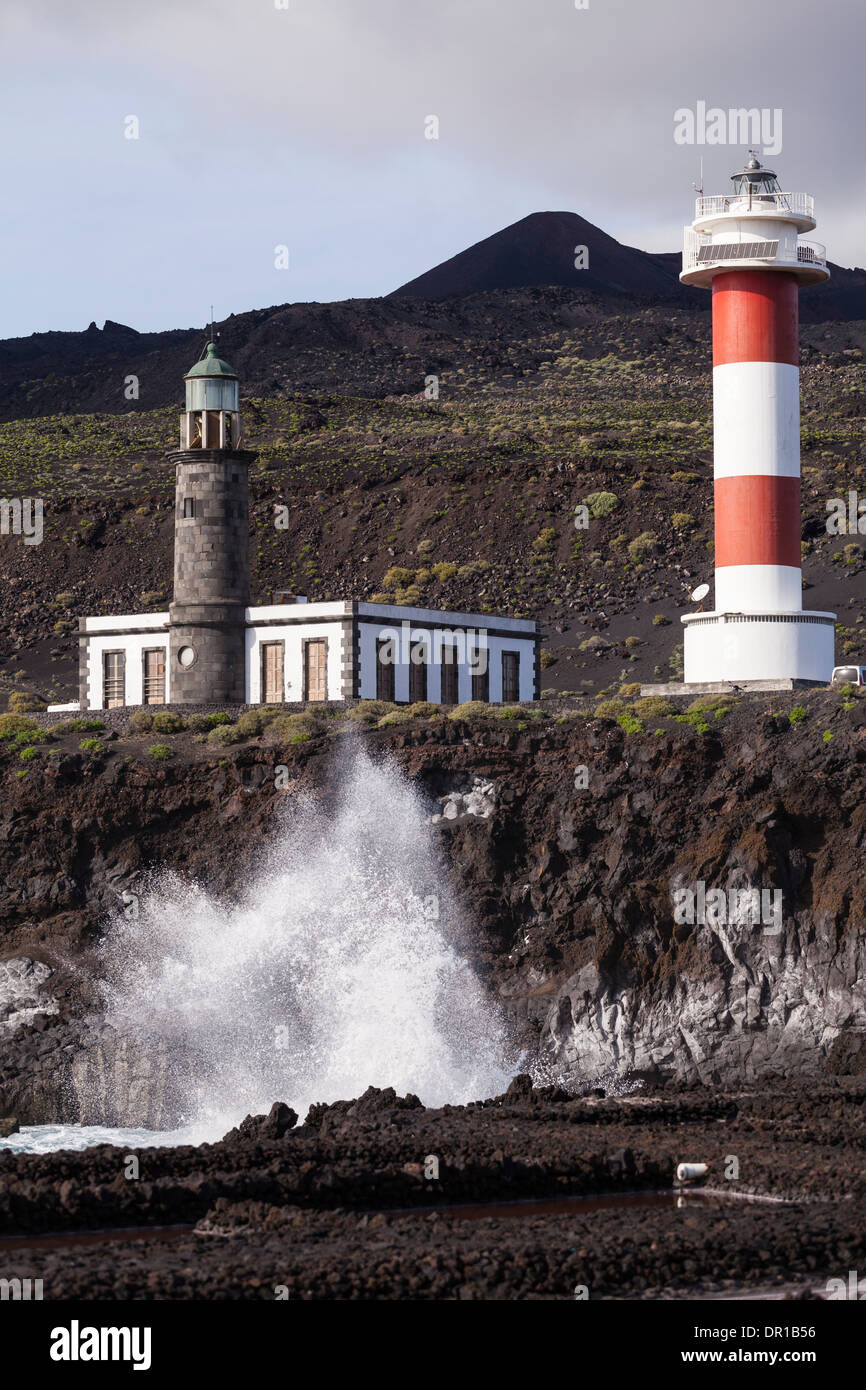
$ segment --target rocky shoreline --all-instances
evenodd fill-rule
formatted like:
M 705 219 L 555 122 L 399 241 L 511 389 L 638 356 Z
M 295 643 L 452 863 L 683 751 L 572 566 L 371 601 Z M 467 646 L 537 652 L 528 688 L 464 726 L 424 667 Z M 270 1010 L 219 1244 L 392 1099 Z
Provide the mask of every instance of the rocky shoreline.
M 770 1078 L 762 1087 L 728 1091 L 694 1086 L 578 1099 L 520 1076 L 502 1097 L 468 1106 L 426 1110 L 416 1098 L 370 1088 L 359 1100 L 312 1107 L 301 1125 L 287 1106 L 250 1120 L 218 1143 L 194 1148 L 125 1150 L 108 1146 L 43 1156 L 0 1152 L 0 1233 L 4 1263 L 20 1278 L 42 1278 L 47 1298 L 72 1299 L 325 1299 L 522 1299 L 719 1297 L 750 1290 L 827 1297 L 827 1281 L 866 1265 L 866 1081 L 840 1080 L 807 1086 Z M 706 1185 L 719 1195 L 698 1204 L 691 1188 L 661 1207 L 649 1194 L 677 1189 L 676 1166 L 682 1161 L 707 1163 Z M 517 1202 L 545 1197 L 554 1209 L 529 1204 L 468 1217 L 464 1203 Z M 112 1229 L 182 1226 L 195 1229 L 124 1240 L 110 1239 Z M 629 1193 L 645 1196 L 604 1210 L 567 1199 Z M 48 1250 L 28 1244 L 49 1232 L 73 1235 Z M 85 1245 L 74 1238 L 87 1231 L 105 1235 Z
M 0 1064 L 0 1112 L 24 1123 L 72 1122 L 171 1127 L 177 1109 L 164 1056 L 113 1034 L 100 1014 L 98 942 L 105 922 L 159 865 L 231 901 L 247 886 L 259 852 L 280 834 L 286 805 L 306 795 L 328 815 L 339 803 L 350 748 L 399 768 L 427 804 L 444 877 L 465 911 L 464 921 L 447 925 L 454 941 L 507 1012 L 516 1042 L 529 1048 L 534 1074 L 581 1088 L 600 1080 L 739 1084 L 773 1071 L 792 1076 L 861 1074 L 866 1068 L 866 948 L 860 906 L 866 897 L 861 841 L 866 828 L 861 779 L 866 755 L 866 699 L 846 700 L 833 691 L 737 700 L 683 722 L 659 713 L 639 731 L 583 708 L 525 722 L 491 718 L 415 720 L 343 733 L 335 716 L 294 745 L 269 744 L 266 735 L 215 749 L 187 734 L 168 735 L 169 760 L 148 761 L 149 734 L 129 734 L 85 755 L 73 734 L 18 780 L 7 762 L 0 825 L 0 908 L 9 999 L 0 998 L 0 1025 L 8 1018 Z M 757 884 L 782 894 L 778 929 L 673 922 L 673 893 L 695 882 L 735 891 Z M 275 765 L 287 768 L 286 786 L 275 787 Z M 587 788 L 575 788 L 577 768 L 586 770 Z

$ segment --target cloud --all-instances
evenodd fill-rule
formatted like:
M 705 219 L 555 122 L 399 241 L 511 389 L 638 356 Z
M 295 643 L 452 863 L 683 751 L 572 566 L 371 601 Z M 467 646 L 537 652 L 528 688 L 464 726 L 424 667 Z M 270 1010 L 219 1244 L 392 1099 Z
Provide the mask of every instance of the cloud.
M 290 221 L 290 234 L 322 250 L 319 266 L 310 263 L 304 290 L 323 298 L 346 292 L 346 257 L 333 252 L 356 230 L 357 293 L 390 287 L 464 245 L 539 207 L 572 208 L 631 244 L 657 249 L 667 227 L 676 249 L 703 153 L 707 190 L 723 191 L 743 149 L 676 145 L 673 112 L 686 105 L 782 107 L 784 147 L 776 162 L 786 186 L 815 193 L 831 258 L 862 262 L 860 72 L 866 19 L 858 0 L 829 0 L 818 26 L 812 0 L 731 0 L 721 9 L 687 0 L 590 0 L 586 11 L 567 0 L 292 0 L 285 11 L 263 0 L 157 0 L 128 7 L 104 0 L 6 0 L 0 24 L 4 51 L 13 54 L 0 104 L 15 116 L 16 146 L 4 156 L 22 207 L 43 208 L 46 186 L 62 187 L 80 272 L 79 297 L 98 285 L 97 227 L 113 236 L 112 195 L 134 209 L 147 242 L 161 244 L 175 295 L 183 274 L 176 257 L 189 240 L 171 224 L 171 199 L 189 226 L 211 205 L 210 237 L 236 248 L 242 209 L 254 227 Z M 122 142 L 121 122 L 131 112 L 141 121 L 141 142 L 135 152 Z M 259 292 L 260 281 L 238 264 L 228 268 L 239 294 Z M 28 265 L 26 218 L 11 247 Z M 440 118 L 439 141 L 424 139 L 428 115 Z M 447 195 L 450 187 L 469 193 L 461 205 Z M 166 306 L 147 294 L 152 312 Z

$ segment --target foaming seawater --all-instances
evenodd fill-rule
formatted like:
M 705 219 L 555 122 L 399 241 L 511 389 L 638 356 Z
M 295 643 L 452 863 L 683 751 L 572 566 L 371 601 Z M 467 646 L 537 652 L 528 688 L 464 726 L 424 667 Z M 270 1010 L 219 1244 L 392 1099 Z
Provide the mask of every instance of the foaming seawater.
M 80 1151 L 101 1144 L 113 1145 L 131 1151 L 145 1147 L 177 1146 L 202 1142 L 195 1129 L 181 1129 L 174 1131 L 152 1131 L 144 1129 L 116 1128 L 105 1126 L 82 1126 L 71 1124 L 54 1124 L 22 1127 L 19 1132 L 0 1140 L 0 1154 L 4 1151 L 37 1154 L 68 1150 Z
M 283 822 L 239 902 L 221 902 L 200 885 L 165 872 L 153 881 L 134 921 L 121 914 L 112 919 L 103 946 L 106 1021 L 142 1049 L 159 1047 L 169 1059 L 169 1087 L 180 1130 L 197 1142 L 218 1138 L 246 1114 L 266 1111 L 275 1099 L 285 1100 L 303 1116 L 309 1103 L 356 1097 L 372 1084 L 417 1093 L 426 1105 L 454 1104 L 502 1093 L 518 1062 L 509 1046 L 504 1019 L 454 944 L 461 916 L 435 848 L 426 805 L 396 768 L 373 763 L 358 747 L 347 755 L 342 794 L 330 818 L 312 798 L 292 797 Z

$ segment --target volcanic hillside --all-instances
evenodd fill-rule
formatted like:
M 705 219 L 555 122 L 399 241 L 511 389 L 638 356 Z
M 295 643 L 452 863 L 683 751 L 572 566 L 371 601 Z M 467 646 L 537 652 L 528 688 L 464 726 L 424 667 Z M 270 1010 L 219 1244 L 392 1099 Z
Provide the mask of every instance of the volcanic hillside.
M 537 212 L 485 239 L 400 287 L 393 294 L 433 300 L 491 290 L 521 288 L 538 284 L 555 285 L 617 293 L 659 294 L 669 297 L 697 298 L 680 289 L 677 278 L 680 266 L 679 255 L 652 255 L 623 245 L 584 218 L 569 212 Z M 575 267 L 577 249 L 583 247 L 587 252 L 585 269 Z
M 675 677 L 682 661 L 679 616 L 695 583 L 713 575 L 710 296 L 685 296 L 672 276 L 670 293 L 623 292 L 559 285 L 475 289 L 443 300 L 402 297 L 324 305 L 289 305 L 233 317 L 219 325 L 219 348 L 241 373 L 248 444 L 260 452 L 250 477 L 253 600 L 290 588 L 314 599 L 386 596 L 394 602 L 539 616 L 544 626 L 544 688 L 591 693 L 627 682 Z M 176 444 L 183 375 L 203 348 L 199 330 L 145 335 L 110 323 L 82 334 L 44 334 L 0 344 L 0 495 L 44 498 L 44 541 L 30 546 L 18 535 L 0 536 L 0 576 L 8 592 L 0 638 L 0 700 L 16 689 L 53 699 L 76 696 L 77 617 L 167 607 L 172 582 L 173 472 L 163 453 Z M 866 661 L 859 633 L 866 615 L 862 537 L 826 534 L 827 501 L 865 490 L 864 456 L 866 305 L 853 317 L 866 273 L 838 272 L 834 291 L 806 290 L 801 299 L 804 574 L 809 606 L 840 613 L 839 653 Z M 587 224 L 566 214 L 539 214 L 516 227 L 560 229 L 547 245 L 544 274 Z M 606 263 L 589 242 L 593 274 L 640 268 L 664 278 L 665 259 L 618 247 Z M 575 530 L 573 508 L 584 501 L 591 511 L 589 530 Z M 290 507 L 289 530 L 274 526 L 277 504 Z M 124 399 L 128 375 L 139 378 L 139 399 Z M 423 384 L 433 375 L 439 396 L 428 400 Z M 848 296 L 837 317 L 821 315 Z

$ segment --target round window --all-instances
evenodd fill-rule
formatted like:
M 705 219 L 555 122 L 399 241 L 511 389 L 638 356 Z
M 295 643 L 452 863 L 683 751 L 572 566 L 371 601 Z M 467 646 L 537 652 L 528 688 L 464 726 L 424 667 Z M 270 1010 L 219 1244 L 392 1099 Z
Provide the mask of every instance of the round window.
M 185 668 L 190 668 L 195 661 L 196 657 L 195 650 L 189 646 L 184 646 L 179 649 L 178 654 L 178 660 L 180 665 Z

